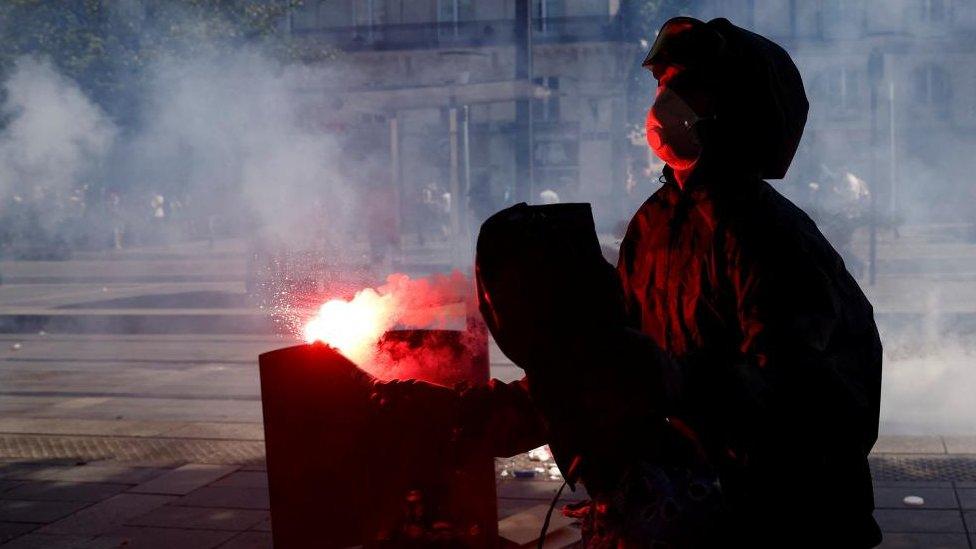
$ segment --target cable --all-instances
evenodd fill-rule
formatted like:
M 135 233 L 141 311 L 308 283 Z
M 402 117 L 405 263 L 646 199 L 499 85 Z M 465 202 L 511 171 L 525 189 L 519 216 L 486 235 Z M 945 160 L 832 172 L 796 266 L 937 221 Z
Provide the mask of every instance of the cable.
M 552 500 L 546 515 L 541 531 L 537 546 L 537 549 L 542 549 L 544 545 L 545 540 L 554 508 L 558 501 L 564 488 L 566 487 L 568 481 L 564 481 L 556 493 Z

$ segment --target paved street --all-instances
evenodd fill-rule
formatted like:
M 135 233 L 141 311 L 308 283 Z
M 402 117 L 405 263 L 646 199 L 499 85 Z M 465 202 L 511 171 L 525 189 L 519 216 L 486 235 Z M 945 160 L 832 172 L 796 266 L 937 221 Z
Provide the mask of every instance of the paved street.
M 266 313 L 243 298 L 244 261 L 233 248 L 213 255 L 201 248 L 132 251 L 116 256 L 83 257 L 70 262 L 1 262 L 4 283 L 0 292 L 0 402 L 0 540 L 8 547 L 223 547 L 271 547 L 257 360 L 258 353 L 295 343 L 287 336 L 253 333 Z M 927 430 L 923 428 L 886 429 L 872 456 L 879 521 L 887 535 L 884 547 L 971 548 L 976 539 L 976 432 L 956 431 L 943 436 Z M 868 290 L 880 315 L 902 313 L 925 317 L 946 308 L 961 315 L 976 312 L 976 300 L 965 254 L 954 248 L 943 253 L 957 258 L 955 267 L 879 278 L 879 285 Z M 499 514 L 503 517 L 548 500 L 559 485 L 551 480 L 517 480 L 508 475 L 498 480 Z M 492 347 L 492 374 L 506 380 L 516 379 L 520 372 Z M 911 507 L 903 502 L 905 496 L 922 496 L 925 504 Z M 902 257 L 903 267 L 918 259 L 918 253 Z M 802 470 L 788 482 L 803 485 Z

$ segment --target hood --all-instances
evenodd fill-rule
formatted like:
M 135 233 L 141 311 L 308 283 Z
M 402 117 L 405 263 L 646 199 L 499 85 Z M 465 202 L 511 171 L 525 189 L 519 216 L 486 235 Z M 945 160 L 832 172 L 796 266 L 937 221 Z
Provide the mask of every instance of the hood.
M 707 23 L 688 17 L 677 17 L 665 23 L 643 63 L 658 79 L 668 65 L 679 65 L 695 72 L 706 82 L 716 101 L 715 123 L 717 144 L 738 163 L 768 179 L 778 179 L 784 177 L 798 147 L 806 121 L 809 106 L 800 74 L 790 56 L 782 47 L 759 35 L 736 26 L 724 18 L 714 19 Z
M 576 203 L 530 206 L 522 203 L 498 212 L 484 222 L 478 238 L 476 256 L 476 277 L 480 309 L 491 332 L 502 351 L 526 371 L 537 363 L 535 356 L 555 356 L 583 338 L 590 337 L 596 327 L 608 328 L 623 326 L 624 312 L 621 286 L 616 271 L 602 256 L 589 204 Z

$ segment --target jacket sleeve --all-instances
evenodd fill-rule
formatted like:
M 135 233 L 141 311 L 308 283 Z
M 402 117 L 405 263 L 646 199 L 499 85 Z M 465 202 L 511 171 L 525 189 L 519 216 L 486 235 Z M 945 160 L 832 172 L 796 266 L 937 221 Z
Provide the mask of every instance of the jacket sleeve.
M 656 404 L 666 414 L 671 414 L 682 397 L 683 383 L 682 366 L 657 345 L 653 340 L 642 332 L 643 301 L 637 295 L 645 290 L 638 285 L 643 276 L 635 272 L 638 255 L 654 253 L 641 247 L 647 240 L 644 228 L 645 205 L 634 217 L 621 244 L 618 257 L 617 272 L 622 286 L 627 325 L 633 333 L 626 334 L 631 343 L 627 348 L 638 349 L 643 359 L 643 368 L 650 366 L 650 371 L 635 373 L 635 378 L 644 377 L 644 383 L 655 387 L 660 386 L 663 391 L 660 395 L 663 401 Z
M 528 379 L 524 378 L 506 384 L 494 378 L 487 384 L 462 387 L 459 393 L 459 424 L 463 439 L 496 456 L 510 456 L 530 450 L 546 444 L 548 436 L 546 424 L 529 394 Z
M 641 305 L 635 294 L 634 288 L 633 271 L 638 250 L 639 244 L 642 240 L 641 229 L 642 217 L 644 213 L 643 208 L 634 216 L 620 245 L 617 264 L 617 271 L 623 288 L 625 305 L 628 323 L 632 328 L 639 329 L 641 325 Z
M 725 245 L 729 283 L 734 296 L 739 332 L 738 358 L 728 372 L 734 418 L 733 429 L 749 447 L 759 450 L 791 451 L 796 450 L 828 454 L 857 448 L 865 456 L 876 441 L 880 393 L 881 347 L 871 307 L 837 255 L 808 218 L 799 230 L 761 231 L 730 234 Z

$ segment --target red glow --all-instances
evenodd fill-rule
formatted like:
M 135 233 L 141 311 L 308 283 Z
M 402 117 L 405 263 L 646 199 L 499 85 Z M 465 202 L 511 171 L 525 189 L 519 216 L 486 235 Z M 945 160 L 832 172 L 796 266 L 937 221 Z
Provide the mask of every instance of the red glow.
M 337 349 L 345 356 L 356 363 L 362 365 L 370 359 L 377 343 L 389 326 L 394 306 L 392 298 L 388 295 L 381 295 L 370 288 L 357 293 L 355 297 L 349 301 L 338 299 L 331 300 L 322 305 L 317 314 L 304 326 L 304 338 L 307 343 L 323 342 Z
M 379 344 L 385 333 L 393 329 L 464 329 L 466 325 L 466 300 L 471 299 L 471 282 L 461 273 L 456 271 L 448 275 L 438 275 L 414 280 L 403 274 L 391 274 L 383 286 L 359 290 L 352 299 L 332 299 L 325 302 L 311 318 L 304 317 L 298 322 L 302 339 L 308 343 L 321 342 L 334 348 L 361 368 L 382 379 L 413 377 L 426 379 L 416 351 L 401 352 L 395 343 Z M 430 356 L 420 361 L 426 364 L 440 364 L 441 357 Z M 430 353 L 440 352 L 435 349 L 428 349 Z

